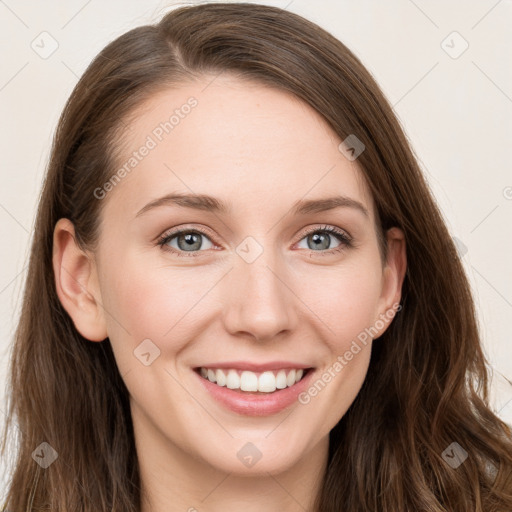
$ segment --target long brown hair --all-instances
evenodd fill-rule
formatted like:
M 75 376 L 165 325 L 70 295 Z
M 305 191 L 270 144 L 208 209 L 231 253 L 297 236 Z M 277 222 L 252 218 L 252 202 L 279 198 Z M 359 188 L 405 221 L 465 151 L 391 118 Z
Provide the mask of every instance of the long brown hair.
M 8 417 L 1 450 L 4 454 L 9 431 L 18 443 L 5 507 L 13 511 L 140 511 L 141 488 L 127 390 L 118 371 L 109 340 L 93 344 L 80 335 L 57 297 L 52 266 L 52 235 L 57 220 L 64 217 L 72 220 L 80 246 L 93 249 L 97 241 L 102 202 L 95 198 L 94 190 L 106 183 L 116 170 L 116 143 L 130 113 L 157 90 L 209 74 L 229 73 L 292 93 L 320 113 L 342 140 L 352 133 L 366 146 L 358 160 L 375 200 L 381 230 L 397 225 L 406 235 L 408 269 L 403 287 L 402 310 L 373 348 L 368 375 L 355 401 L 330 434 L 328 464 L 316 505 L 318 512 L 497 511 L 512 510 L 512 433 L 488 406 L 488 376 L 469 285 L 453 242 L 401 128 L 382 92 L 364 66 L 343 44 L 323 29 L 295 14 L 275 7 L 227 2 L 181 7 L 168 13 L 159 23 L 130 30 L 103 49 L 79 80 L 61 115 L 39 204 L 21 315 L 16 331 L 10 368 Z M 58 452 L 58 459 L 45 469 L 35 462 L 34 451 L 45 441 Z M 456 468 L 447 460 L 462 449 L 468 457 Z

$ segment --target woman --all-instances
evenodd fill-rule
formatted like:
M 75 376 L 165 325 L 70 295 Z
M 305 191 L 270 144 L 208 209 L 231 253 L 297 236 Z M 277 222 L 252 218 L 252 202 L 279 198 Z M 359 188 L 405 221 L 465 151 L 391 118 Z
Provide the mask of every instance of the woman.
M 121 36 L 100 53 L 77 84 L 60 119 L 38 213 L 21 318 L 17 331 L 11 368 L 10 419 L 17 418 L 20 444 L 6 504 L 8 510 L 174 511 L 181 510 L 351 511 L 512 511 L 512 442 L 510 429 L 489 409 L 487 374 L 469 286 L 451 238 L 393 112 L 369 73 L 343 44 L 314 24 L 279 8 L 250 4 L 218 3 L 175 9 L 155 26 L 143 26 Z

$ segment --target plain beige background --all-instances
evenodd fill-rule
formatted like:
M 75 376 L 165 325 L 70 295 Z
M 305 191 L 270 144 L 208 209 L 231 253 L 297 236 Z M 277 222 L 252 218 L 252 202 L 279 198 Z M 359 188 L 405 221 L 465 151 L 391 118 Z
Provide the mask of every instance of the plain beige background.
M 512 67 L 511 0 L 458 1 L 394 0 L 383 1 L 275 0 L 262 3 L 278 6 L 300 14 L 324 27 L 346 44 L 363 62 L 373 74 L 392 104 L 409 138 L 444 214 L 451 233 L 457 240 L 474 292 L 487 355 L 494 374 L 493 407 L 504 420 L 512 424 L 512 346 L 508 338 L 512 308 L 512 239 L 510 231 L 512 212 Z M 0 43 L 3 50 L 0 71 L 0 105 L 2 122 L 0 126 L 1 183 L 0 194 L 0 421 L 2 426 L 5 412 L 5 376 L 16 322 L 19 312 L 36 207 L 54 130 L 62 107 L 88 63 L 110 41 L 133 27 L 155 22 L 178 1 L 116 1 L 83 0 L 43 2 L 6 0 L 0 2 Z M 5 473 L 5 461 L 0 461 L 0 498 L 2 494 L 2 477 Z

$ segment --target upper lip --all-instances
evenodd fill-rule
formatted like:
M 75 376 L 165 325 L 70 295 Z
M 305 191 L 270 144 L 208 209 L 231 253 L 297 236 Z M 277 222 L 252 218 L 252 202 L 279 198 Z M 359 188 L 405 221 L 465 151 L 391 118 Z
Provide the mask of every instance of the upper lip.
M 255 372 L 260 372 L 277 370 L 286 368 L 301 369 L 307 369 L 313 366 L 290 361 L 273 361 L 265 363 L 258 363 L 243 361 L 233 361 L 231 362 L 223 362 L 209 363 L 201 365 L 197 368 L 231 369 L 244 370 Z

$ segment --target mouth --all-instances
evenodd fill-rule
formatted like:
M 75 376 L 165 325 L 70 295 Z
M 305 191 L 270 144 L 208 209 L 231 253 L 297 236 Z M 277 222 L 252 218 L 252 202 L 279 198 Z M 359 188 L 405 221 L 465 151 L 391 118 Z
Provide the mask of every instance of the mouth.
M 298 383 L 302 381 L 315 368 L 284 368 L 259 372 L 229 368 L 198 367 L 193 370 L 202 378 L 217 386 L 226 388 L 241 395 L 270 395 L 286 389 L 294 387 Z
M 248 362 L 233 362 L 215 363 L 210 366 L 199 367 L 193 368 L 198 383 L 205 393 L 222 407 L 240 415 L 257 417 L 261 417 L 280 413 L 286 409 L 302 404 L 298 398 L 311 383 L 316 373 L 315 368 L 288 361 L 259 364 Z

